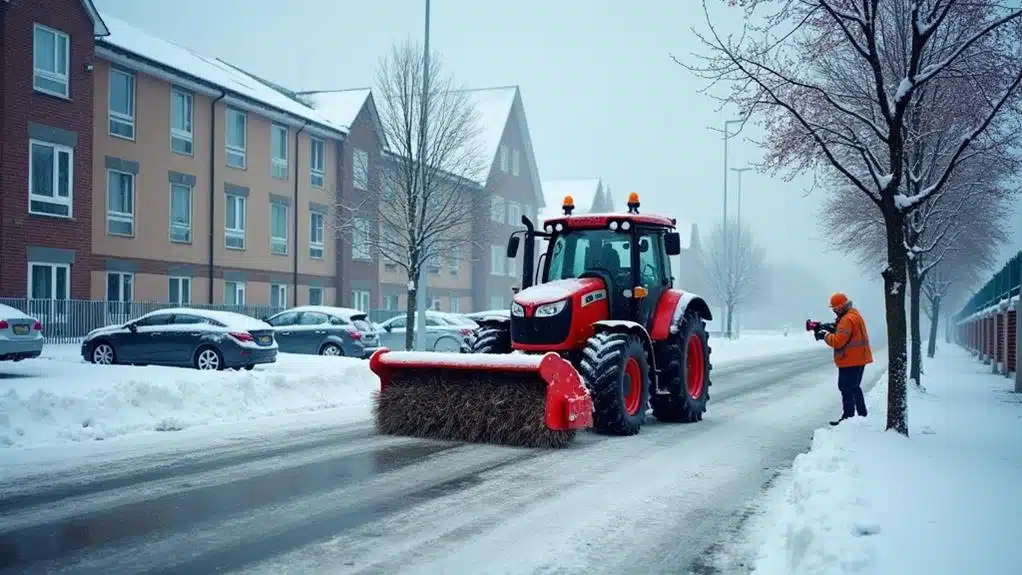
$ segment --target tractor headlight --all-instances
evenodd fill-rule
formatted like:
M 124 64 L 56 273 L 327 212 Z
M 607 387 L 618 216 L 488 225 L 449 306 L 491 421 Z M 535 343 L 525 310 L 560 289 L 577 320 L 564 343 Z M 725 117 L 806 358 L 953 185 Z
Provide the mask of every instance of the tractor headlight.
M 512 302 L 511 307 L 511 315 L 518 317 L 524 317 L 524 310 L 523 306 L 516 302 Z
M 542 305 L 537 308 L 535 312 L 535 317 L 552 317 L 562 312 L 567 304 L 567 300 L 562 300 L 557 302 Z

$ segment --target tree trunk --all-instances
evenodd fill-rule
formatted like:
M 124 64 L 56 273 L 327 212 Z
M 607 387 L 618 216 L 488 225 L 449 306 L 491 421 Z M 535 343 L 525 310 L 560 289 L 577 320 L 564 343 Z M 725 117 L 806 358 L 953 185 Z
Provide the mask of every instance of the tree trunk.
M 920 318 L 921 306 L 921 285 L 922 281 L 915 261 L 910 261 L 907 267 L 907 274 L 909 282 L 909 325 L 911 342 L 910 371 L 909 377 L 911 382 L 917 386 L 921 386 L 922 365 L 922 350 Z
M 413 277 L 410 273 L 409 281 L 412 288 L 407 291 L 405 346 L 405 350 L 409 351 L 414 350 L 416 319 L 417 305 L 417 291 L 419 284 L 418 274 Z
M 885 305 L 889 355 L 888 374 L 888 403 L 886 429 L 908 436 L 907 413 L 906 363 L 907 356 L 905 299 L 906 285 L 906 260 L 903 224 L 900 214 L 890 215 L 894 210 L 893 205 L 885 216 L 887 233 L 887 254 L 888 266 L 884 273 Z
M 928 358 L 933 358 L 935 355 L 938 330 L 938 326 L 940 315 L 940 298 L 931 298 L 931 321 L 927 354 Z
M 726 339 L 732 339 L 732 321 L 733 317 L 734 305 L 729 303 L 727 306 L 726 331 Z

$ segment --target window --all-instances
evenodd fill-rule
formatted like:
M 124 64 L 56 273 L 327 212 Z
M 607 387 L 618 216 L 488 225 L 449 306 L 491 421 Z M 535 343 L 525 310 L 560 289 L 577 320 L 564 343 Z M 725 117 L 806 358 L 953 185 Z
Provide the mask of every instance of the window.
M 583 272 L 595 268 L 601 268 L 613 273 L 629 271 L 631 267 L 630 252 L 630 235 L 613 232 L 609 230 L 585 230 L 567 235 L 561 235 L 557 237 L 551 250 L 548 265 L 548 281 L 576 278 Z
M 35 214 L 64 217 L 72 217 L 73 182 L 73 148 L 30 139 L 29 184 L 29 212 Z
M 507 275 L 511 277 L 517 277 L 518 272 L 517 269 L 517 258 L 506 258 L 506 267 Z
M 231 108 L 227 108 L 225 129 L 226 135 L 226 157 L 228 166 L 240 169 L 245 169 L 246 163 L 247 117 L 245 112 Z
M 66 300 L 70 299 L 70 266 L 66 264 L 58 264 L 38 262 L 29 262 L 28 295 L 30 299 Z
M 316 138 L 310 138 L 311 153 L 310 166 L 310 173 L 311 183 L 314 187 L 323 188 L 325 184 L 325 144 L 323 140 Z
M 450 313 L 460 313 L 460 296 L 451 295 L 449 298 Z
M 181 184 L 170 184 L 170 230 L 169 237 L 171 242 L 178 243 L 191 243 L 192 191 L 192 187 Z
M 441 311 L 441 298 L 431 298 L 428 310 L 429 309 L 436 311 Z
M 506 173 L 508 172 L 509 164 L 509 148 L 505 145 L 500 145 L 499 150 L 500 167 L 500 171 Z
M 109 119 L 109 135 L 130 140 L 135 140 L 135 75 L 131 72 L 112 67 L 109 71 L 108 115 Z
M 288 175 L 288 127 L 276 124 L 271 124 L 271 174 L 273 178 L 280 179 L 287 179 Z
M 171 90 L 171 126 L 170 130 L 171 150 L 176 153 L 187 155 L 193 155 L 193 94 L 174 86 Z
M 511 169 L 512 175 L 517 176 L 520 174 L 520 151 L 517 149 L 513 149 L 511 155 Z
M 110 235 L 130 237 L 134 235 L 134 204 L 135 178 L 133 174 L 112 170 L 107 170 L 107 233 Z
M 387 310 L 398 310 L 399 306 L 399 295 L 388 295 L 384 297 L 384 308 Z
M 502 198 L 498 196 L 492 196 L 490 209 L 491 213 L 491 220 L 497 222 L 503 222 L 505 218 L 505 211 L 504 202 Z
M 191 303 L 191 278 L 187 277 L 170 277 L 168 288 L 168 299 L 171 304 L 186 306 Z
M 439 255 L 435 254 L 430 254 L 432 255 L 427 256 L 425 262 L 426 266 L 430 273 L 438 274 L 440 270 L 441 264 Z
M 654 233 L 648 233 L 642 235 L 639 240 L 639 263 L 640 279 L 641 285 L 648 287 L 658 287 L 666 285 L 662 270 L 663 268 L 660 256 L 662 235 Z
M 369 180 L 369 154 L 364 150 L 356 148 L 353 151 L 353 184 L 356 189 L 364 190 L 368 190 Z
M 54 29 L 36 24 L 34 28 L 34 48 L 33 53 L 34 87 L 36 91 L 63 97 L 69 97 L 69 36 Z
M 225 281 L 225 292 L 224 301 L 227 306 L 244 306 L 245 302 L 245 286 L 244 282 L 232 281 Z
M 288 236 L 287 207 L 277 203 L 271 203 L 270 210 L 270 250 L 272 254 L 279 255 L 284 255 L 288 253 Z
M 509 201 L 507 204 L 507 224 L 514 226 L 520 225 L 521 215 L 521 209 L 518 203 Z
M 460 271 L 461 247 L 456 245 L 450 248 L 448 256 L 448 263 L 451 275 L 458 275 L 459 271 Z
M 394 184 L 388 177 L 383 184 L 383 201 L 393 201 L 397 199 L 397 191 Z
M 489 296 L 489 309 L 494 310 L 501 309 L 505 307 L 504 300 L 503 296 Z
M 359 260 L 371 260 L 371 254 L 370 243 L 371 239 L 370 232 L 370 223 L 367 219 L 357 218 L 353 221 L 352 236 L 352 258 Z
M 246 197 L 232 194 L 227 194 L 226 201 L 225 244 L 227 248 L 236 249 L 245 249 L 246 202 Z
M 528 217 L 536 223 L 533 212 L 531 204 L 524 204 L 522 210 L 522 214 Z
M 130 315 L 130 305 L 133 298 L 133 274 L 125 272 L 107 272 L 106 300 L 108 303 L 108 313 Z
M 299 319 L 298 325 L 307 326 L 318 326 L 330 323 L 330 317 L 325 314 L 316 312 L 304 312 Z
M 507 260 L 504 246 L 499 245 L 491 245 L 491 275 L 505 275 L 506 271 L 506 264 Z
M 313 259 L 320 259 L 324 258 L 325 247 L 324 238 L 324 215 L 316 212 L 310 212 L 310 219 L 309 252 L 309 257 Z
M 323 291 L 323 287 L 309 287 L 309 305 L 324 305 Z
M 371 292 L 367 290 L 353 290 L 352 295 L 352 299 L 353 307 L 365 313 L 368 313 L 370 309 Z
M 270 284 L 270 306 L 274 308 L 280 308 L 287 307 L 287 284 Z

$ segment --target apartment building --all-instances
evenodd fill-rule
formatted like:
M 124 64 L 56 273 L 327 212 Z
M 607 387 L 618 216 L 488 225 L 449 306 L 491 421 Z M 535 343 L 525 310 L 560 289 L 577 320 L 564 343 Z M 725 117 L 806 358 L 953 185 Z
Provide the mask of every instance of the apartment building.
M 59 300 L 88 297 L 90 289 L 93 198 L 91 191 L 93 183 L 93 50 L 96 39 L 108 36 L 109 31 L 90 0 L 0 0 L 0 49 L 3 59 L 0 99 L 0 281 L 0 295 Z

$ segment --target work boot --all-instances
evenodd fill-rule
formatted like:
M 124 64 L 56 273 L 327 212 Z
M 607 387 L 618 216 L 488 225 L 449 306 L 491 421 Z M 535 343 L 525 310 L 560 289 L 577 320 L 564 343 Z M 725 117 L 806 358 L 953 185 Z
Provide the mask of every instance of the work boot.
M 843 415 L 838 419 L 833 421 L 829 421 L 831 426 L 836 426 L 840 424 L 843 421 L 850 418 L 852 416 L 847 416 Z

